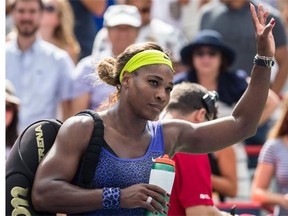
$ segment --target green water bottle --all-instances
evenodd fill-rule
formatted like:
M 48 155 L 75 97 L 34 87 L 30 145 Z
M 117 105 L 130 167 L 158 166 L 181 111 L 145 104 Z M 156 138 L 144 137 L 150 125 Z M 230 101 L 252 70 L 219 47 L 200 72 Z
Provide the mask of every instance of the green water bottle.
M 156 158 L 153 163 L 150 175 L 149 184 L 157 185 L 165 190 L 170 194 L 171 194 L 172 189 L 175 176 L 175 162 L 172 160 L 168 158 L 170 157 L 166 154 L 162 157 Z M 146 216 L 150 216 L 154 215 L 153 213 L 147 210 L 146 212 Z M 166 202 L 169 202 L 169 197 L 165 197 Z M 168 212 L 168 208 L 169 207 L 165 206 L 164 207 L 167 213 Z M 163 215 L 161 216 L 167 215 L 162 213 L 158 213 L 158 215 Z

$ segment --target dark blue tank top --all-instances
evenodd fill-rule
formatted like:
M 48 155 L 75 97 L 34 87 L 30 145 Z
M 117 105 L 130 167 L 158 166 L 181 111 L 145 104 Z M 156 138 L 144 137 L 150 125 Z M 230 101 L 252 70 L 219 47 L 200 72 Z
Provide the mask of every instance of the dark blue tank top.
M 150 172 L 153 161 L 152 159 L 162 156 L 164 153 L 164 144 L 162 128 L 160 122 L 149 122 L 148 125 L 151 132 L 151 140 L 147 152 L 143 156 L 139 158 L 127 159 L 120 158 L 114 155 L 103 147 L 100 156 L 100 160 L 98 164 L 95 172 L 94 181 L 94 188 L 112 187 L 116 187 L 125 188 L 135 184 L 144 183 L 148 183 L 149 181 Z M 105 209 L 101 209 L 85 214 L 86 215 L 94 215 L 92 216 L 101 215 L 101 216 L 108 215 L 121 215 L 130 216 L 145 215 L 145 209 L 141 208 L 127 209 L 121 209 L 113 209 L 109 210 Z

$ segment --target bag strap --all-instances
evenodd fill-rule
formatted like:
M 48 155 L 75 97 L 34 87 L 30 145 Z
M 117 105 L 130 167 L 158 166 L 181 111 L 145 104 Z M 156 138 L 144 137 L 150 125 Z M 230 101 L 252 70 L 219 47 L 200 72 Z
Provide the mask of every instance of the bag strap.
M 87 109 L 80 112 L 75 115 L 87 115 L 87 114 L 93 117 L 94 123 L 94 127 L 92 135 L 90 141 L 82 159 L 81 164 L 81 166 L 79 172 L 79 177 L 78 186 L 83 187 L 81 188 L 92 189 L 93 187 L 93 179 L 95 172 L 95 170 L 99 161 L 101 150 L 102 147 L 105 141 L 104 140 L 104 127 L 103 122 L 101 118 L 98 113 L 92 110 Z

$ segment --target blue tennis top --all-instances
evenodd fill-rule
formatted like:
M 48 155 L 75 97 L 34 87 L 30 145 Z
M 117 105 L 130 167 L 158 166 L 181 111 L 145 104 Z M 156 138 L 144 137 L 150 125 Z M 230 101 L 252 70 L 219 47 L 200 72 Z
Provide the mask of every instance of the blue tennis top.
M 164 153 L 164 144 L 162 128 L 160 122 L 149 122 L 148 126 L 151 132 L 151 140 L 147 152 L 143 156 L 139 158 L 127 159 L 117 157 L 106 149 L 102 147 L 102 150 L 100 154 L 100 159 L 95 172 L 94 181 L 94 188 L 115 187 L 126 188 L 133 185 L 141 183 L 148 183 L 149 181 L 151 167 L 153 163 L 153 159 L 162 156 Z M 101 215 L 121 215 L 130 216 L 145 215 L 145 209 L 143 208 L 125 209 L 121 208 L 119 209 L 101 209 L 85 214 L 86 215 L 94 215 L 92 216 Z

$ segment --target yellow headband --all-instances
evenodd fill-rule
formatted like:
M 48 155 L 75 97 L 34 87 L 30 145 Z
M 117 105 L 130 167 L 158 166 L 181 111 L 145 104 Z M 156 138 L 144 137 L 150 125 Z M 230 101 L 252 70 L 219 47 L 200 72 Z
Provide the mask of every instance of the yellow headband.
M 157 64 L 165 64 L 170 67 L 172 71 L 174 71 L 171 60 L 170 59 L 166 54 L 160 51 L 156 50 L 144 50 L 146 51 L 139 52 L 128 61 L 120 73 L 119 78 L 120 84 L 122 81 L 122 79 L 124 71 L 126 71 L 130 73 L 133 72 L 139 68 L 146 65 Z

